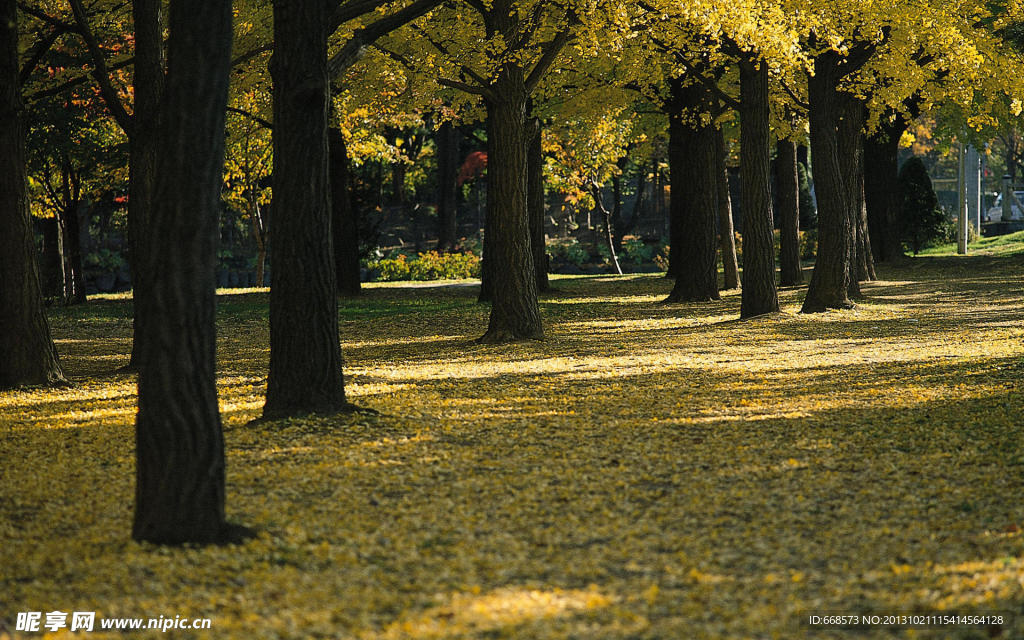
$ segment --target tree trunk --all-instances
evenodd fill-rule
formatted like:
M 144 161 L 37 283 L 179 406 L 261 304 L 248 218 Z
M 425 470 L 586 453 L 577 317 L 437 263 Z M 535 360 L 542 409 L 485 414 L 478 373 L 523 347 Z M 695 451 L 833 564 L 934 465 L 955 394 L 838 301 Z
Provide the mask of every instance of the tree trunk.
M 864 150 L 865 156 L 865 197 L 869 231 L 873 257 L 884 262 L 890 262 L 902 256 L 902 244 L 896 224 L 899 206 L 898 163 L 899 140 L 907 125 L 906 120 L 897 113 L 891 121 L 883 120 L 878 131 L 866 138 Z
M 773 243 L 773 218 L 770 185 L 770 163 L 768 65 L 762 61 L 742 60 L 740 64 L 741 104 L 740 111 L 741 133 L 741 158 L 743 234 L 743 284 L 741 304 L 741 319 L 778 311 L 779 307 L 775 276 L 775 263 Z
M 826 51 L 815 59 L 815 72 L 808 77 L 810 131 L 816 193 L 818 201 L 818 250 L 810 284 L 802 309 L 804 313 L 821 312 L 831 308 L 844 309 L 854 307 L 849 298 L 851 222 L 846 201 L 846 190 L 842 170 L 837 129 L 840 112 L 840 96 L 837 89 L 840 73 L 838 69 L 840 58 L 835 51 Z
M 0 0 L 0 150 L 0 226 L 0 328 L 0 390 L 27 385 L 49 385 L 65 382 L 43 309 L 35 245 L 26 190 L 27 185 L 24 110 L 19 87 L 17 4 L 14 0 Z
M 311 0 L 303 3 L 274 2 L 274 53 L 270 65 L 274 86 L 274 122 L 273 217 L 271 222 L 270 367 L 264 417 L 270 419 L 312 412 L 328 413 L 346 409 L 339 335 L 335 266 L 332 245 L 327 127 L 329 87 L 327 73 L 327 4 Z
M 799 208 L 798 198 L 799 184 L 795 141 L 779 140 L 777 144 L 777 161 L 776 161 L 780 226 L 780 282 L 782 286 L 796 286 L 802 284 L 803 278 L 800 261 Z
M 165 80 L 162 5 L 161 0 L 132 0 L 135 47 L 135 61 L 133 69 L 133 92 L 135 100 L 129 135 L 129 194 L 127 216 L 127 224 L 129 251 L 128 256 L 133 292 L 145 287 L 144 256 L 139 255 L 138 247 L 146 246 L 145 234 L 149 231 L 148 218 L 154 205 L 153 198 L 156 177 L 155 168 L 160 149 L 157 134 Z M 133 339 L 131 355 L 126 369 L 138 371 L 140 365 L 139 354 Z M 137 329 L 137 322 L 133 317 L 133 325 Z
M 488 330 L 478 341 L 484 343 L 497 343 L 525 339 L 543 339 L 527 204 L 527 148 L 526 121 L 527 95 L 523 70 L 512 64 L 507 64 L 491 87 L 496 99 L 487 99 L 489 155 L 488 165 L 487 217 L 485 266 L 492 304 Z
M 844 92 L 839 94 L 839 121 L 837 126 L 838 146 L 841 173 L 844 189 L 844 201 L 849 228 L 849 267 L 848 296 L 852 299 L 862 298 L 860 287 L 859 266 L 862 256 L 860 241 L 864 238 L 859 229 L 863 199 L 862 157 L 863 149 L 861 144 L 866 113 L 865 105 L 852 95 Z
M 42 294 L 45 299 L 63 301 L 65 297 L 65 275 L 63 241 L 63 236 L 58 218 L 55 214 L 54 216 L 41 220 L 43 235 L 43 243 L 41 273 L 42 287 Z
M 329 172 L 332 219 L 333 246 L 338 295 L 353 297 L 361 293 L 361 273 L 359 247 L 358 213 L 352 203 L 349 178 L 350 164 L 347 148 L 342 132 L 333 128 L 328 131 L 329 149 Z
M 84 265 L 81 244 L 81 228 L 79 214 L 79 202 L 75 199 L 71 199 L 61 213 L 63 232 L 64 255 L 67 262 L 66 273 L 68 286 L 65 299 L 67 304 L 83 304 L 86 300 Z
M 171 54 L 164 112 L 158 133 L 161 151 L 157 164 L 154 198 L 142 258 L 147 275 L 144 287 L 136 290 L 140 363 L 138 384 L 139 406 L 136 423 L 137 479 L 133 539 L 161 544 L 233 542 L 252 534 L 248 530 L 225 522 L 224 452 L 215 376 L 215 273 L 219 202 L 223 170 L 224 128 L 232 34 L 230 1 L 224 0 L 174 0 L 170 12 Z
M 716 170 L 718 221 L 720 249 L 723 264 L 724 282 L 724 289 L 729 290 L 741 287 L 735 237 L 727 161 L 727 150 L 723 131 L 720 127 L 716 132 Z
M 450 122 L 444 122 L 437 131 L 438 177 L 438 251 L 451 251 L 458 243 L 457 208 L 457 190 L 458 186 L 460 131 Z
M 616 275 L 624 275 L 617 256 L 614 241 L 612 227 L 612 213 L 604 206 L 602 198 L 601 186 L 596 183 L 592 185 L 592 195 L 594 199 L 596 208 L 602 216 L 603 230 L 603 238 L 607 249 L 608 249 L 613 271 Z
M 550 291 L 548 272 L 549 269 L 545 229 L 545 189 L 543 168 L 544 162 L 542 144 L 543 137 L 542 126 L 538 119 L 532 119 L 529 134 L 529 144 L 527 162 L 527 197 L 529 213 L 529 224 L 534 267 L 536 274 L 536 285 L 539 293 Z
M 696 115 L 709 108 L 710 97 L 703 85 L 696 83 L 685 85 L 683 80 L 678 78 L 670 81 L 670 142 L 669 149 L 670 179 L 672 186 L 670 204 L 671 235 L 670 242 L 670 271 L 677 281 L 665 302 L 689 302 L 715 300 L 719 299 L 717 276 L 715 221 L 718 211 L 717 195 L 716 156 L 717 139 L 714 125 L 703 123 Z
M 858 281 L 872 281 L 876 279 L 876 273 L 868 222 L 865 189 L 865 175 L 864 138 L 862 134 L 858 140 L 859 148 L 858 157 L 858 167 L 854 189 L 854 213 L 856 217 Z

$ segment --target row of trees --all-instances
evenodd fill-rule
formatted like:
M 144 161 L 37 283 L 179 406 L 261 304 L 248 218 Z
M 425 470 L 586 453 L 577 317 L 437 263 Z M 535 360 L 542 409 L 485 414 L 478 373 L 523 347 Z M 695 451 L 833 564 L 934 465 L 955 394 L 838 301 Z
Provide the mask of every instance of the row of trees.
M 482 297 L 492 303 L 484 343 L 543 337 L 538 293 L 548 285 L 537 247 L 543 235 L 542 131 L 559 123 L 607 121 L 656 110 L 667 117 L 672 184 L 670 273 L 676 278 L 671 301 L 717 299 L 715 227 L 721 227 L 726 271 L 739 285 L 723 173 L 723 124 L 739 120 L 744 240 L 743 318 L 778 311 L 769 169 L 771 147 L 778 150 L 784 283 L 798 281 L 795 142 L 809 129 L 819 206 L 819 250 L 803 311 L 849 307 L 861 280 L 873 277 L 873 258 L 892 255 L 871 239 L 889 237 L 895 189 L 868 189 L 871 144 L 888 152 L 911 115 L 934 105 L 959 111 L 965 124 L 980 128 L 997 123 L 1000 111 L 1019 111 L 1017 58 L 1001 37 L 1020 17 L 1016 4 L 943 0 L 928 4 L 793 0 L 718 2 L 651 0 L 633 4 L 598 1 L 282 0 L 272 3 L 232 3 L 172 0 L 166 26 L 160 0 L 134 0 L 129 27 L 78 1 L 19 3 L 36 27 L 18 31 L 18 2 L 2 0 L 0 6 L 0 148 L 13 150 L 0 159 L 0 315 L 0 387 L 58 383 L 64 380 L 42 308 L 25 185 L 23 87 L 57 41 L 72 36 L 84 43 L 95 90 L 128 140 L 130 185 L 128 219 L 135 302 L 135 337 L 131 363 L 139 371 L 138 458 L 134 538 L 163 543 L 234 541 L 251 533 L 224 520 L 223 447 L 214 376 L 214 279 L 218 203 L 223 185 L 225 115 L 233 78 L 254 109 L 269 103 L 270 113 L 231 108 L 272 128 L 274 211 L 270 308 L 270 367 L 264 418 L 350 410 L 344 391 L 336 298 L 352 271 L 354 217 L 347 187 L 350 137 L 330 131 L 334 104 L 371 105 L 374 109 L 429 108 L 442 119 L 483 118 L 487 127 L 488 185 Z M 599 152 L 570 177 L 596 197 L 614 158 Z M 129 57 L 111 63 L 109 40 L 120 35 Z M 61 77 L 41 91 L 63 91 L 83 80 Z M 895 181 L 896 166 L 886 158 L 878 182 Z M 260 101 L 265 85 L 269 68 L 272 96 Z M 386 91 L 398 77 L 405 88 L 399 93 Z M 131 67 L 130 85 L 118 71 Z

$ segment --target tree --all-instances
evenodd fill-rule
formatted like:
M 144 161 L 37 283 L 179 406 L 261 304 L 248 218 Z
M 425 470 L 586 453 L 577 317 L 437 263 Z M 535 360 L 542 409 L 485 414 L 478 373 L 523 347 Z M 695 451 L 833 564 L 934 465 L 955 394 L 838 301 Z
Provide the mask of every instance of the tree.
M 424 14 L 439 3 L 435 0 L 420 0 L 355 30 L 328 61 L 328 36 L 344 23 L 370 13 L 386 2 L 350 0 L 330 13 L 328 5 L 318 0 L 278 1 L 274 3 L 274 46 L 270 66 L 274 87 L 274 117 L 273 224 L 271 232 L 270 367 L 263 417 L 269 419 L 304 413 L 329 413 L 352 409 L 345 397 L 338 323 L 336 265 L 334 257 L 328 138 L 328 111 L 332 82 L 358 61 L 365 47 L 381 36 Z M 345 147 L 335 148 L 338 155 Z
M 318 0 L 289 1 L 274 2 L 274 52 L 269 67 L 274 81 L 274 117 L 273 222 L 272 226 L 270 320 L 271 357 L 264 416 L 269 419 L 305 412 L 335 413 L 346 408 L 338 327 L 335 269 L 331 232 L 331 199 L 328 170 L 328 100 L 329 92 L 327 45 L 328 5 Z
M 900 233 L 903 242 L 907 243 L 916 256 L 922 248 L 943 237 L 946 217 L 939 204 L 926 168 L 922 160 L 917 157 L 911 157 L 901 167 L 899 175 L 900 213 L 899 217 Z
M 719 128 L 716 133 L 718 139 L 716 147 L 716 169 L 719 240 L 723 266 L 724 280 L 724 289 L 736 289 L 740 287 L 740 278 L 735 238 L 727 161 L 728 153 L 723 129 Z
M 803 276 L 800 262 L 799 185 L 797 154 L 795 141 L 780 139 L 777 143 L 777 157 L 776 162 L 777 174 L 780 239 L 780 285 L 785 286 L 796 286 L 802 284 Z
M 141 256 L 148 277 L 136 291 L 137 341 L 141 357 L 138 383 L 139 409 L 136 422 L 137 478 L 133 539 L 163 544 L 236 542 L 252 535 L 252 531 L 225 521 L 224 449 L 215 378 L 215 268 L 219 203 L 223 166 L 225 113 L 232 35 L 231 3 L 227 0 L 174 0 L 170 6 L 169 64 L 163 105 L 156 135 L 161 151 L 156 160 L 153 204 Z
M 43 309 L 34 241 L 26 192 L 26 163 L 24 117 L 19 77 L 17 3 L 13 0 L 1 0 L 0 5 L 0 149 L 4 149 L 0 156 L 0 326 L 0 390 L 25 385 L 49 385 L 65 382 Z

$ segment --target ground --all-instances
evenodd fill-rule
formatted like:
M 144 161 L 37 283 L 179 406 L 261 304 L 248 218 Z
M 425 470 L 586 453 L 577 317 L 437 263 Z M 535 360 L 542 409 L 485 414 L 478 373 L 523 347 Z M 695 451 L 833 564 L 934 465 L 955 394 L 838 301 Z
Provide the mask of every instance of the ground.
M 476 345 L 488 313 L 465 282 L 438 286 L 370 285 L 359 301 L 340 303 L 349 400 L 382 413 L 246 424 L 260 412 L 268 359 L 266 292 L 238 292 L 220 297 L 220 387 L 227 448 L 229 518 L 260 529 L 261 537 L 240 547 L 170 550 L 132 543 L 134 379 L 110 373 L 125 361 L 130 327 L 128 302 L 114 298 L 52 313 L 53 331 L 73 388 L 0 394 L 0 637 L 21 611 L 96 611 L 99 617 L 210 617 L 211 631 L 171 632 L 170 637 L 253 638 L 703 638 L 1024 637 L 1024 442 L 1020 436 L 1024 411 L 1024 256 L 923 257 L 881 272 L 857 310 L 798 316 L 804 288 L 781 291 L 783 313 L 739 323 L 739 293 L 731 292 L 718 303 L 661 305 L 671 283 L 657 276 L 561 277 L 542 304 L 548 340 L 503 346 Z M 1002 626 L 872 626 L 849 630 L 807 624 L 809 615 L 930 614 L 955 612 L 1004 615 Z

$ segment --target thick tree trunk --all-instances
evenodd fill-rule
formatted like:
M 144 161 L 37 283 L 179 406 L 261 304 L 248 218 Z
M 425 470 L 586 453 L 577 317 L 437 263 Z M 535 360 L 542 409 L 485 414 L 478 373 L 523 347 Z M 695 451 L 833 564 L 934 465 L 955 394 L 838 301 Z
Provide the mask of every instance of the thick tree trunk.
M 529 128 L 529 144 L 527 162 L 527 196 L 529 215 L 529 226 L 533 259 L 536 276 L 536 285 L 539 293 L 550 291 L 548 272 L 548 259 L 545 229 L 545 189 L 543 167 L 544 162 L 542 146 L 543 135 L 541 122 L 537 119 L 533 119 Z
M 350 163 L 343 135 L 339 129 L 330 129 L 328 133 L 330 166 L 329 173 L 332 216 L 332 234 L 338 295 L 353 297 L 361 293 L 361 282 L 358 225 L 358 214 L 351 200 L 349 175 Z
M 863 136 L 859 139 L 860 149 L 858 156 L 858 167 L 854 195 L 854 213 L 856 217 L 858 279 L 862 281 L 872 281 L 877 278 L 869 229 L 865 191 L 865 177 L 863 145 Z
M 799 208 L 799 184 L 795 142 L 788 140 L 778 140 L 777 145 L 777 158 L 776 162 L 780 227 L 780 282 L 782 286 L 796 286 L 802 284 L 803 276 L 800 261 Z
M 497 343 L 525 339 L 543 339 L 527 204 L 527 147 L 526 122 L 527 94 L 522 69 L 510 64 L 505 67 L 491 88 L 496 99 L 487 99 L 489 152 L 488 166 L 487 219 L 485 264 L 492 305 L 488 330 L 478 341 L 484 343 Z
M 457 184 L 459 168 L 460 131 L 450 122 L 445 122 L 439 128 L 436 135 L 438 162 L 438 250 L 443 251 L 451 251 L 458 243 L 457 208 Z
M 331 413 L 348 408 L 344 392 L 338 321 L 335 268 L 332 246 L 327 127 L 329 87 L 327 73 L 327 4 L 311 0 L 303 3 L 274 2 L 274 52 L 270 66 L 274 84 L 274 129 L 273 218 L 271 223 L 270 366 L 264 416 L 269 419 L 312 412 Z
M 129 136 L 129 195 L 127 217 L 129 252 L 128 256 L 133 292 L 145 287 L 144 256 L 139 255 L 139 247 L 147 245 L 145 235 L 148 231 L 148 217 L 154 205 L 155 169 L 160 149 L 157 134 L 165 80 L 164 71 L 164 24 L 161 0 L 132 0 L 135 47 L 135 63 L 133 69 L 133 92 L 135 100 Z M 126 369 L 138 371 L 140 365 L 139 354 L 133 339 L 131 355 Z
M 718 214 L 716 162 L 717 137 L 714 126 L 695 119 L 693 115 L 709 108 L 710 99 L 705 88 L 697 82 L 686 86 L 681 78 L 670 81 L 671 97 L 669 160 L 672 186 L 670 204 L 671 237 L 670 242 L 670 271 L 677 281 L 665 302 L 689 302 L 715 300 L 719 299 L 717 276 L 715 219 Z
M 896 224 L 899 205 L 898 163 L 899 140 L 908 123 L 897 113 L 892 121 L 883 121 L 877 131 L 865 139 L 865 197 L 869 231 L 873 256 L 880 261 L 890 262 L 902 256 L 902 245 Z
M 863 252 L 866 230 L 862 233 L 860 228 L 863 206 L 863 149 L 862 142 L 866 110 L 862 102 L 850 94 L 840 93 L 839 98 L 840 117 L 837 128 L 839 159 L 844 188 L 844 201 L 849 227 L 849 269 L 848 296 L 852 299 L 862 298 L 859 282 L 864 279 L 860 275 L 860 263 L 864 261 L 864 273 L 867 271 L 867 259 Z
M 818 202 L 818 250 L 810 284 L 802 309 L 804 313 L 821 312 L 831 308 L 844 309 L 854 306 L 849 298 L 851 223 L 841 162 L 837 128 L 840 115 L 840 96 L 837 89 L 840 76 L 838 68 L 840 56 L 832 50 L 819 55 L 815 61 L 815 72 L 808 77 L 810 131 L 816 193 Z
M 716 170 L 718 221 L 720 252 L 722 258 L 724 278 L 724 290 L 738 289 L 741 285 L 736 246 L 727 162 L 727 150 L 723 131 L 720 127 L 716 132 Z
M 29 385 L 45 385 L 62 383 L 64 379 L 43 309 L 35 246 L 26 190 L 25 133 L 22 101 L 19 86 L 17 4 L 14 0 L 0 0 L 0 150 L 0 226 L 0 347 L 0 389 Z
M 133 539 L 161 544 L 234 542 L 252 533 L 225 521 L 224 451 L 215 377 L 215 270 L 220 188 L 222 183 L 225 114 L 232 35 L 231 6 L 227 0 L 175 0 L 170 12 L 171 52 L 166 98 L 159 133 L 160 148 L 152 209 L 141 257 L 148 277 L 136 294 L 140 364 L 138 387 L 139 407 L 136 424 L 137 478 Z
M 743 234 L 743 283 L 741 305 L 741 319 L 779 311 L 775 273 L 775 263 L 773 243 L 773 217 L 770 187 L 770 147 L 768 69 L 766 62 L 740 61 L 741 106 L 740 111 L 741 133 L 741 158 Z

